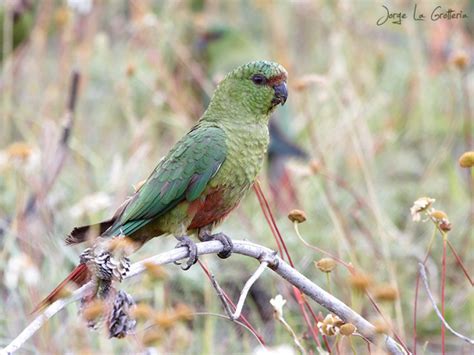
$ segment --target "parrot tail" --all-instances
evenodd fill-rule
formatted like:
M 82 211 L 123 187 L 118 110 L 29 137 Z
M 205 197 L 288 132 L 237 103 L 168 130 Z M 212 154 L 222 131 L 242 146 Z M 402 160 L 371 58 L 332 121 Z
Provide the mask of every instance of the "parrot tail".
M 74 228 L 71 233 L 67 236 L 65 240 L 67 245 L 76 244 L 82 243 L 82 242 L 86 241 L 89 237 L 93 237 L 101 235 L 115 222 L 115 218 L 99 223 L 92 225 L 88 225 Z
M 75 267 L 73 271 L 42 301 L 37 305 L 31 313 L 33 314 L 40 310 L 49 305 L 61 297 L 64 292 L 65 287 L 72 282 L 78 286 L 82 286 L 90 279 L 90 275 L 87 265 L 82 263 Z

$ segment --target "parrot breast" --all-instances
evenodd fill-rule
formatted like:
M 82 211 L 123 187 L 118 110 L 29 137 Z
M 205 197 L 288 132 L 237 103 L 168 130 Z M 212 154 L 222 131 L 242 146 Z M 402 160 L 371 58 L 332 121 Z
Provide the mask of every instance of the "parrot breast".
M 192 230 L 215 225 L 221 222 L 231 211 L 237 207 L 241 199 L 254 183 L 256 177 L 261 169 L 268 145 L 269 139 L 268 127 L 265 123 L 261 124 L 222 127 L 226 132 L 227 157 L 215 176 L 213 177 L 201 198 L 191 203 L 188 208 L 189 215 L 194 215 L 193 219 L 187 229 Z
M 190 230 L 203 228 L 209 225 L 214 225 L 220 222 L 238 205 L 238 201 L 235 203 L 226 203 L 225 198 L 225 188 L 219 188 L 208 193 L 203 199 L 199 199 L 191 203 L 188 209 L 189 213 L 194 216 L 188 228 Z

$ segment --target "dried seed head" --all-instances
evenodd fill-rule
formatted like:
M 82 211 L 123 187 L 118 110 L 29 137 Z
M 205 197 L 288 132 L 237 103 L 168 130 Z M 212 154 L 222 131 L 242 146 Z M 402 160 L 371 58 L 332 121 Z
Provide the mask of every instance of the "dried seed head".
M 461 156 L 459 159 L 459 165 L 464 168 L 470 168 L 474 167 L 474 151 L 468 151 L 461 155 Z
M 392 302 L 396 300 L 398 297 L 398 293 L 396 288 L 390 285 L 382 285 L 375 287 L 373 291 L 372 292 L 375 298 L 380 301 Z
M 106 308 L 107 308 L 104 302 L 105 301 L 99 300 L 98 299 L 91 302 L 87 305 L 84 308 L 82 312 L 83 317 L 86 321 L 91 322 L 96 320 L 101 317 L 106 312 Z
M 155 264 L 150 262 L 146 262 L 144 265 L 149 275 L 155 280 L 161 281 L 162 280 L 166 279 L 168 275 L 164 267 Z
M 457 50 L 451 58 L 451 62 L 456 66 L 456 68 L 462 71 L 468 67 L 469 65 L 470 60 L 469 55 L 466 51 L 462 50 Z
M 451 230 L 452 226 L 450 222 L 446 213 L 442 211 L 436 210 L 434 210 L 430 212 L 430 216 L 433 221 L 443 232 L 447 232 Z
M 176 315 L 179 320 L 188 321 L 193 319 L 194 317 L 193 313 L 194 313 L 193 309 L 189 306 L 181 303 L 176 306 L 175 311 Z
M 130 62 L 127 66 L 126 71 L 126 76 L 129 77 L 129 78 L 134 76 L 135 72 L 135 66 L 131 63 Z
M 345 336 L 349 336 L 353 334 L 357 330 L 356 326 L 350 323 L 346 323 L 340 327 L 340 334 L 344 335 Z
M 69 10 L 66 6 L 61 6 L 55 11 L 54 16 L 54 20 L 57 26 L 61 28 L 62 27 L 66 25 L 69 21 L 71 16 L 71 14 Z
M 438 210 L 433 210 L 430 214 L 433 219 L 438 220 L 447 219 L 447 216 L 445 212 Z
M 433 203 L 435 202 L 435 199 L 428 197 L 422 197 L 418 199 L 417 199 L 414 203 L 410 210 L 412 217 L 413 221 L 417 221 L 416 222 L 421 220 L 421 213 L 424 212 L 429 212 Z
M 153 308 L 149 305 L 144 303 L 140 303 L 130 311 L 132 317 L 138 320 L 142 320 L 145 321 L 149 319 L 150 319 L 154 312 Z
M 364 291 L 369 287 L 372 282 L 372 281 L 371 277 L 365 274 L 361 273 L 355 273 L 357 274 L 352 274 L 349 279 L 350 284 L 353 289 L 357 291 L 363 292 Z
M 340 329 L 344 324 L 344 323 L 337 315 L 329 314 L 328 314 L 321 323 L 321 320 L 317 325 L 320 331 L 327 336 L 333 336 L 338 334 L 340 330 Z
M 173 312 L 166 311 L 164 312 L 160 312 L 154 315 L 154 323 L 158 325 L 160 327 L 166 329 L 170 328 L 177 323 L 178 320 L 176 314 Z
M 288 217 L 292 223 L 293 222 L 302 223 L 306 221 L 306 215 L 304 211 L 296 209 L 294 209 L 289 212 Z
M 444 232 L 449 232 L 452 228 L 452 224 L 448 221 L 443 221 L 439 224 L 439 228 Z
M 390 330 L 390 328 L 386 321 L 385 321 L 382 319 L 376 319 L 376 320 L 372 322 L 375 328 L 376 333 L 380 333 L 378 334 L 384 333 L 388 333 Z
M 321 271 L 326 273 L 330 273 L 336 266 L 337 265 L 334 259 L 330 258 L 323 258 L 316 262 L 315 263 L 316 267 Z
M 31 154 L 33 150 L 31 146 L 28 144 L 24 142 L 16 142 L 9 145 L 6 149 L 6 153 L 9 158 L 12 159 L 26 160 Z
M 163 337 L 163 333 L 157 329 L 153 329 L 146 331 L 143 336 L 142 341 L 143 344 L 148 347 L 150 346 L 157 345 L 162 341 Z

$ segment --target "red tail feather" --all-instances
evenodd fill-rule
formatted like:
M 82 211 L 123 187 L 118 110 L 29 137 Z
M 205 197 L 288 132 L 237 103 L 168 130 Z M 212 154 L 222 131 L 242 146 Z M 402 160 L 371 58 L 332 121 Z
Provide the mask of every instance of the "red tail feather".
M 32 313 L 35 313 L 45 307 L 52 303 L 62 296 L 61 294 L 65 287 L 70 283 L 74 283 L 78 286 L 84 285 L 90 278 L 89 272 L 87 266 L 82 263 L 77 266 L 74 269 L 66 278 L 66 279 L 59 284 L 48 296 L 35 307 Z

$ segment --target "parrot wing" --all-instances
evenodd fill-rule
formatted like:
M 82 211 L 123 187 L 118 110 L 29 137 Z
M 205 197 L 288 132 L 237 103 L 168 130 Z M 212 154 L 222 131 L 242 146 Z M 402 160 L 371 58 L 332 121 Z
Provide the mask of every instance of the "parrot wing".
M 131 199 L 122 212 L 111 226 L 104 232 L 103 236 L 110 236 L 122 234 L 130 235 L 151 221 L 167 212 L 184 200 L 191 202 L 199 198 L 209 182 L 219 169 L 227 156 L 226 135 L 222 129 L 215 127 L 202 127 L 198 126 L 181 139 L 168 154 L 158 165 L 144 184 Z

